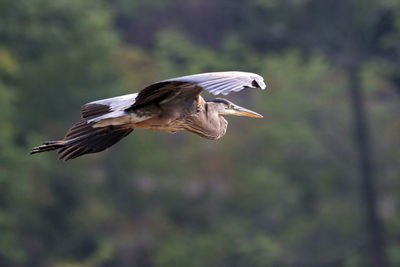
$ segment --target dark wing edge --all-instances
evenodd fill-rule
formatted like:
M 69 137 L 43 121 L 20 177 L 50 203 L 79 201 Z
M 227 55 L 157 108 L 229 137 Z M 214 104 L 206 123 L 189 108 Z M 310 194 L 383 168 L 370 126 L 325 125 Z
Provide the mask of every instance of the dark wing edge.
M 88 103 L 88 104 L 83 105 L 81 109 L 81 117 L 84 119 L 88 119 L 106 114 L 110 112 L 112 110 L 108 107 L 110 106 L 99 104 L 92 104 Z
M 139 92 L 137 97 L 135 103 L 125 110 L 127 111 L 139 108 L 150 103 L 159 104 L 165 103 L 173 99 L 178 96 L 190 98 L 194 98 L 200 94 L 203 89 L 197 85 L 193 83 L 182 81 L 176 81 L 172 80 L 170 81 L 163 81 L 152 84 L 146 87 Z

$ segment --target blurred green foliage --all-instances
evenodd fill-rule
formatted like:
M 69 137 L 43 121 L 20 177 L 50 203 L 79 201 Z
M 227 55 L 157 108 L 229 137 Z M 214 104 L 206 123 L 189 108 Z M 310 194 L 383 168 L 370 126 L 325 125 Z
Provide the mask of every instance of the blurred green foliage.
M 365 8 L 365 1 L 274 1 L 270 0 L 238 1 L 190 1 L 0 0 L 0 235 L 0 266 L 230 266 L 369 266 L 368 251 L 356 156 L 353 145 L 346 73 L 347 59 L 357 60 L 370 118 L 377 172 L 378 208 L 386 228 L 387 256 L 392 266 L 400 265 L 400 215 L 397 211 L 400 201 L 399 47 L 399 4 L 395 1 L 367 2 L 375 8 Z M 166 78 L 200 72 L 238 70 L 258 72 L 266 79 L 268 91 L 251 90 L 229 95 L 230 100 L 264 114 L 264 119 L 229 118 L 228 134 L 218 141 L 205 140 L 189 133 L 169 134 L 139 130 L 105 152 L 86 156 L 67 163 L 57 161 L 54 152 L 27 157 L 29 149 L 40 142 L 61 137 L 72 123 L 79 118 L 79 107 L 89 101 L 139 90 L 149 83 Z M 355 8 L 355 19 L 347 23 L 342 12 L 350 2 Z M 346 26 L 351 26 L 352 32 L 347 34 Z M 351 41 L 351 50 L 344 45 Z

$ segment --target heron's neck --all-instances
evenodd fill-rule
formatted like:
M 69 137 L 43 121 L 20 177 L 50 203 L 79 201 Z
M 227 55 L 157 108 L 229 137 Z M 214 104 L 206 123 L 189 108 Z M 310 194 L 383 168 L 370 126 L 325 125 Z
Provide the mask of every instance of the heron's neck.
M 215 103 L 211 102 L 207 102 L 200 98 L 198 104 L 198 111 L 194 112 L 192 115 L 187 118 L 187 122 L 185 126 L 185 129 L 201 136 L 208 139 L 214 140 L 218 139 L 224 135 L 226 131 L 227 125 L 227 121 L 221 116 L 216 111 Z
M 206 102 L 208 103 L 205 103 L 206 108 L 205 110 L 207 121 L 206 119 L 208 126 L 208 130 L 210 134 L 213 137 L 209 139 L 218 139 L 223 136 L 225 135 L 228 123 L 226 119 L 221 115 L 220 116 L 216 110 L 216 103 L 210 102 Z

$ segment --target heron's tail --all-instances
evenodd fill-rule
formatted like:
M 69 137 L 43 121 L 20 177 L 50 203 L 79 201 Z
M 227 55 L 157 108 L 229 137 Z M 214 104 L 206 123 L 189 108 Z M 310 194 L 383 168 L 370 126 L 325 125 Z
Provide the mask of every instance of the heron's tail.
M 43 145 L 36 147 L 34 147 L 30 153 L 31 154 L 39 153 L 47 151 L 55 150 L 57 149 L 65 146 L 65 141 L 47 141 L 43 143 Z
M 67 133 L 63 140 L 43 142 L 43 145 L 34 148 L 30 153 L 31 154 L 39 153 L 58 149 L 59 159 L 66 161 L 86 154 L 100 152 L 113 145 L 133 131 L 133 129 L 120 126 L 114 126 L 110 125 L 105 127 L 93 128 L 92 125 L 85 120 L 81 120 L 81 121 L 72 126 L 72 128 Z

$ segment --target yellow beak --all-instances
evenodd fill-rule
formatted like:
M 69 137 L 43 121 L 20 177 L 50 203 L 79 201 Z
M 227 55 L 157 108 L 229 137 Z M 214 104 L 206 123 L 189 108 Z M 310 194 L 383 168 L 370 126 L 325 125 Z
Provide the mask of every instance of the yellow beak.
M 233 105 L 228 111 L 227 109 L 227 114 L 239 116 L 245 116 L 255 118 L 263 118 L 263 116 L 262 115 L 248 109 L 235 105 Z

